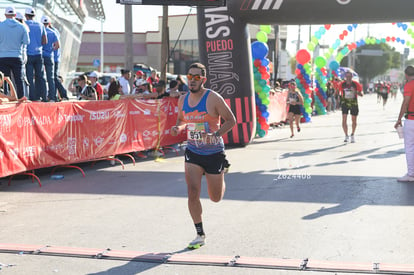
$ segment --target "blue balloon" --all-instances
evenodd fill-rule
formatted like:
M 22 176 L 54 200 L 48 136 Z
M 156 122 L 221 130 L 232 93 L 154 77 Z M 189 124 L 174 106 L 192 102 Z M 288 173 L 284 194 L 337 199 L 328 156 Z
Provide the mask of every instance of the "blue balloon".
M 261 65 L 264 66 L 268 66 L 270 62 L 269 59 L 266 58 L 261 60 Z
M 350 25 L 347 27 L 348 31 L 352 32 L 353 28 L 352 25 Z
M 262 112 L 262 116 L 265 118 L 268 118 L 269 117 L 269 113 L 267 111 L 263 111 L 265 112 Z
M 263 59 L 267 56 L 268 52 L 268 47 L 266 43 L 258 41 L 256 41 L 251 44 L 252 56 L 255 59 Z

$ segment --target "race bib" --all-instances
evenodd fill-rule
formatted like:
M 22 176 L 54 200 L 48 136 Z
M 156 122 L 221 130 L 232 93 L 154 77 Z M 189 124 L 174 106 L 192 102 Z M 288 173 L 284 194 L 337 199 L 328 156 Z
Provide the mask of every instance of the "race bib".
M 354 99 L 355 97 L 355 91 L 354 91 L 350 89 L 345 89 L 344 92 L 345 98 L 348 99 Z
M 205 123 L 188 123 L 187 126 L 187 139 L 190 140 L 201 141 L 203 137 L 203 133 L 206 133 L 207 131 L 205 128 Z

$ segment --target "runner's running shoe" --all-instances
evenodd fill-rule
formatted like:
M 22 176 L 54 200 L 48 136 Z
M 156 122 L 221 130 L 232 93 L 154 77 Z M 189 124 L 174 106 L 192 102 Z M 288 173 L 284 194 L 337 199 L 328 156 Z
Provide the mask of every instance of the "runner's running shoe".
M 197 249 L 204 245 L 205 243 L 205 235 L 199 236 L 201 235 L 197 235 L 197 236 L 194 240 L 189 243 L 188 248 L 191 249 Z
M 349 136 L 345 136 L 344 142 L 349 142 Z
M 354 135 L 351 135 L 350 140 L 351 143 L 355 143 L 355 140 Z

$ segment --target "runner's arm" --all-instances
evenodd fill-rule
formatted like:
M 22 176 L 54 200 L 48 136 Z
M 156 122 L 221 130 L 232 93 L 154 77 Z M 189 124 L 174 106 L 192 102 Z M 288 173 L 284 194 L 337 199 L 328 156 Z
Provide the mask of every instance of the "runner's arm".
M 216 102 L 217 100 L 216 109 L 217 113 L 224 121 L 224 123 L 223 123 L 218 131 L 216 131 L 216 135 L 222 136 L 228 132 L 235 126 L 236 122 L 234 115 L 231 110 L 222 97 L 218 94 L 216 94 Z
M 400 111 L 398 117 L 396 124 L 395 122 L 394 128 L 397 128 L 398 126 L 402 126 L 401 119 L 402 121 L 402 118 L 408 110 L 408 106 L 410 101 L 411 96 L 404 96 L 403 103 L 402 103 Z

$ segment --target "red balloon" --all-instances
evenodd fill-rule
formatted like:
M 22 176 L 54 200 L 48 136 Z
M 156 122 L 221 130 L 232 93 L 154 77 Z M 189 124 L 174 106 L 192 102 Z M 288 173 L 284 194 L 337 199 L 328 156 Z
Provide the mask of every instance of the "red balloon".
M 342 40 L 344 39 L 344 35 L 342 33 L 340 36 L 339 34 L 339 39 Z
M 391 40 L 390 36 L 389 38 L 388 36 L 386 39 L 387 42 L 390 42 Z M 393 24 L 395 24 L 394 22 Z
M 353 49 L 352 45 L 351 44 L 347 46 L 350 51 Z
M 267 80 L 270 78 L 270 74 L 268 72 L 264 72 L 263 74 L 262 72 L 262 79 Z
M 260 59 L 256 59 L 254 62 L 254 66 L 257 67 L 261 66 L 261 60 Z
M 265 73 L 267 70 L 265 66 L 260 66 L 258 70 L 261 74 Z
M 261 124 L 261 128 L 266 131 L 269 129 L 269 125 L 265 122 L 266 123 Z
M 396 39 L 397 38 L 393 37 L 391 39 L 394 43 Z
M 328 30 L 332 27 L 331 26 L 330 24 L 327 24 L 323 26 L 326 28 L 324 29 Z
M 344 36 L 347 36 L 348 35 L 348 31 L 346 30 L 344 30 L 343 33 Z
M 300 69 L 296 69 L 295 72 L 295 74 L 299 76 L 301 74 L 301 70 Z
M 296 55 L 296 59 L 299 64 L 303 65 L 309 62 L 311 58 L 311 57 L 310 53 L 306 50 L 304 49 L 302 49 L 298 51 Z

